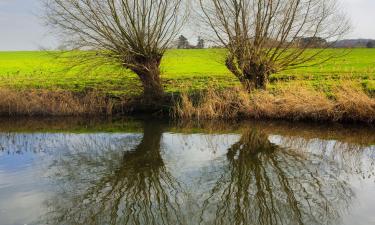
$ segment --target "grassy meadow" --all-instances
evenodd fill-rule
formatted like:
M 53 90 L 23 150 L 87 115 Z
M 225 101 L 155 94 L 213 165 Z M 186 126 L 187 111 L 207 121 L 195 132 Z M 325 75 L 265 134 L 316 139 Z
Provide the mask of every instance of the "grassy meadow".
M 68 62 L 66 56 L 56 60 L 56 55 L 62 55 L 58 52 L 0 52 L 0 115 L 20 115 L 64 116 L 77 115 L 108 115 L 133 113 L 166 111 L 171 117 L 187 119 L 195 118 L 210 119 L 220 118 L 225 119 L 242 117 L 249 118 L 264 118 L 302 120 L 350 121 L 375 122 L 375 49 L 354 49 L 344 56 L 314 67 L 306 67 L 282 72 L 271 76 L 267 91 L 257 91 L 250 94 L 242 90 L 239 81 L 224 67 L 225 49 L 205 49 L 203 50 L 171 50 L 166 53 L 161 66 L 163 83 L 165 90 L 179 97 L 150 105 L 142 103 L 142 99 L 132 97 L 142 93 L 141 83 L 136 75 L 118 66 L 110 65 L 92 68 L 84 66 L 71 68 L 69 65 L 80 62 Z M 342 50 L 331 49 L 327 54 L 342 53 Z M 195 95 L 196 91 L 203 94 Z
M 140 94 L 142 90 L 141 85 L 137 77 L 130 72 L 115 66 L 105 66 L 91 70 L 75 69 L 69 69 L 61 60 L 56 60 L 54 52 L 36 52 L 0 52 L 0 87 L 19 90 L 39 89 L 48 90 L 66 90 L 76 92 L 84 92 L 88 90 L 93 90 L 113 96 L 130 95 Z M 330 61 L 324 64 L 312 67 L 302 68 L 286 71 L 273 75 L 270 79 L 269 89 L 273 90 L 287 85 L 312 87 L 329 95 L 332 87 L 339 85 L 343 82 L 350 83 L 371 95 L 375 94 L 375 49 L 354 49 L 344 56 Z M 220 87 L 232 87 L 240 84 L 237 80 L 225 67 L 223 63 L 225 55 L 225 50 L 217 49 L 205 49 L 203 50 L 171 50 L 167 52 L 162 63 L 162 78 L 167 92 L 178 92 L 182 90 L 201 90 L 209 86 Z M 332 51 L 342 51 L 340 50 L 328 50 Z

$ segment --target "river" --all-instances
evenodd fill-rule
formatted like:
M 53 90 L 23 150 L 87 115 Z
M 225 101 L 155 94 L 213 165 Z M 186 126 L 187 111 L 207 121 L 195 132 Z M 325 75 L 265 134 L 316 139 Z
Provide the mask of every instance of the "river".
M 375 219 L 375 129 L 361 125 L 294 123 L 269 121 L 214 122 L 188 123 L 125 118 L 107 119 L 87 119 L 77 118 L 55 119 L 0 119 L 0 225 L 40 224 L 67 225 L 147 224 L 184 225 L 281 224 L 289 225 L 298 224 L 312 225 L 329 224 L 353 224 L 374 225 Z

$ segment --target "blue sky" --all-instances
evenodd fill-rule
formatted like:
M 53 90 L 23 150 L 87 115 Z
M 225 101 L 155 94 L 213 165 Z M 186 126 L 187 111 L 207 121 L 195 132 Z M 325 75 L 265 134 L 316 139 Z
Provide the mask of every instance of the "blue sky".
M 39 18 L 43 13 L 41 9 L 40 2 L 42 0 L 0 0 L 0 50 L 36 50 L 42 48 L 52 48 L 58 45 L 55 39 L 46 29 L 43 24 L 43 21 Z M 338 0 L 351 18 L 352 19 L 353 29 L 352 33 L 347 38 L 371 38 L 375 39 L 375 27 L 374 23 L 375 19 L 375 0 Z

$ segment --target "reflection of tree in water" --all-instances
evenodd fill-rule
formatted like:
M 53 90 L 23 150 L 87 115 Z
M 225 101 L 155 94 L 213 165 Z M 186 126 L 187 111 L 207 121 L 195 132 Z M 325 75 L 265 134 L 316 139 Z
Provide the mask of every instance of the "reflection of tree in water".
M 375 150 L 375 146 L 350 143 L 343 142 L 335 140 L 326 141 L 319 139 L 307 139 L 302 137 L 290 136 L 281 136 L 277 135 L 272 138 L 279 145 L 288 148 L 297 149 L 302 152 L 304 151 L 316 154 L 321 158 L 320 162 L 324 162 L 330 160 L 335 162 L 338 170 L 344 175 L 361 175 L 357 178 L 368 179 L 375 177 L 375 159 L 374 154 Z
M 261 132 L 250 128 L 244 131 L 240 140 L 229 149 L 227 155 L 228 164 L 224 169 L 223 175 L 217 182 L 203 204 L 204 208 L 201 217 L 201 224 L 312 224 L 332 224 L 339 218 L 342 211 L 347 207 L 352 196 L 352 192 L 346 182 L 335 175 L 337 171 L 334 162 L 324 162 L 324 168 L 317 168 L 316 163 L 320 159 L 316 155 L 298 152 L 281 148 L 273 144 L 268 140 L 268 136 Z
M 180 224 L 182 219 L 179 213 L 179 185 L 166 169 L 160 151 L 160 146 L 163 130 L 162 125 L 151 123 L 145 123 L 143 139 L 132 151 L 119 151 L 121 146 L 113 143 L 107 143 L 99 148 L 102 153 L 93 154 L 88 147 L 83 154 L 70 155 L 64 160 L 57 162 L 57 172 L 53 175 L 62 179 L 59 183 L 64 185 L 62 189 L 48 205 L 53 211 L 47 216 L 48 224 Z M 129 142 L 125 141 L 122 146 L 126 146 Z M 99 170 L 95 167 L 102 167 L 104 170 Z
M 47 203 L 52 212 L 47 215 L 47 224 L 191 224 L 198 224 L 197 219 L 203 224 L 307 224 L 334 224 L 348 206 L 353 194 L 344 177 L 350 171 L 342 171 L 334 159 L 324 158 L 319 154 L 312 152 L 290 150 L 271 143 L 268 136 L 259 129 L 245 128 L 240 140 L 228 149 L 224 162 L 216 161 L 206 169 L 209 174 L 199 173 L 190 173 L 199 177 L 198 189 L 191 189 L 190 198 L 183 194 L 178 183 L 167 170 L 162 157 L 160 148 L 163 131 L 163 125 L 145 122 L 144 135 L 139 145 L 135 136 L 125 137 L 120 135 L 116 141 L 109 139 L 105 141 L 97 137 L 74 143 L 76 150 L 64 155 L 50 168 L 53 172 L 53 179 L 57 181 L 60 191 Z M 129 147 L 133 143 L 135 147 Z

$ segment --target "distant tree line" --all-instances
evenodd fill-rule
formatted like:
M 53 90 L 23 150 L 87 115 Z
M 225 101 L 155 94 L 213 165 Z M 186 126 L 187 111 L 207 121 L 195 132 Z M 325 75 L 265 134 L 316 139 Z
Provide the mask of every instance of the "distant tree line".
M 201 49 L 205 48 L 205 40 L 200 37 L 198 37 L 198 40 L 196 45 L 191 45 L 187 38 L 185 36 L 181 35 L 178 39 L 176 48 L 177 47 L 179 49 Z
M 320 37 L 304 37 L 296 40 L 298 46 L 304 48 L 324 48 L 330 45 L 329 44 L 326 39 L 324 39 Z
M 334 43 L 333 46 L 333 47 L 338 48 L 374 48 L 375 46 L 375 40 L 369 39 L 343 39 L 345 40 L 340 40 Z

